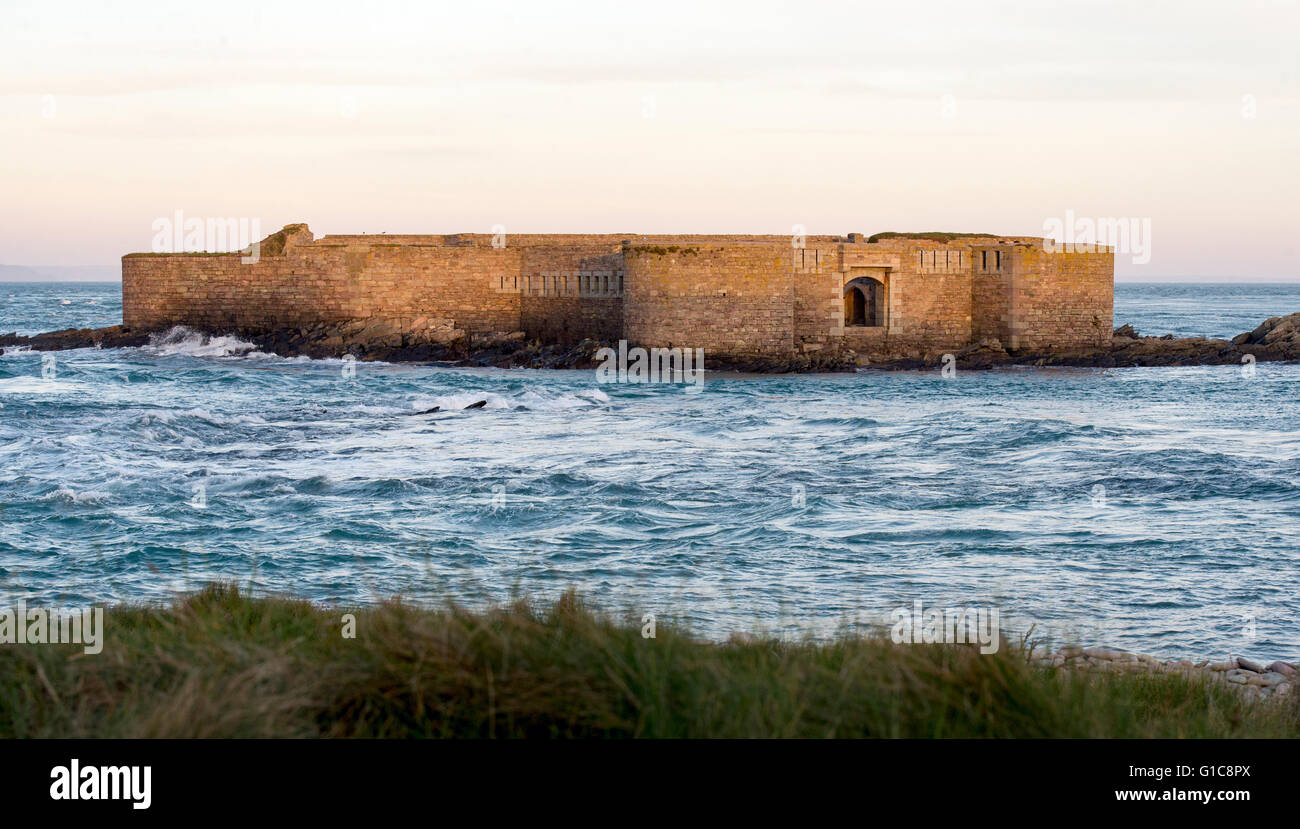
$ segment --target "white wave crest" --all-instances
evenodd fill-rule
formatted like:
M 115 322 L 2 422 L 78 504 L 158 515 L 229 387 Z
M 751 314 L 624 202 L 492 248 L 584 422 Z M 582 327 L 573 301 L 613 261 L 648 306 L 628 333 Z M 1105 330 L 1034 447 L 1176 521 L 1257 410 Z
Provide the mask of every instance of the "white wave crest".
M 49 394 L 73 392 L 84 390 L 84 385 L 77 382 L 43 378 L 38 376 L 16 376 L 0 379 L 0 394 Z
M 162 356 L 185 356 L 203 358 L 246 357 L 268 357 L 273 356 L 257 350 L 255 345 L 234 336 L 213 336 L 196 331 L 186 326 L 175 326 L 163 333 L 151 335 L 149 344 L 142 347 L 146 352 Z
M 200 407 L 193 407 L 186 409 L 156 409 L 143 412 L 138 416 L 140 425 L 184 423 L 188 421 L 198 420 L 217 426 L 264 425 L 268 421 L 255 414 L 222 415 Z
M 56 500 L 68 503 L 99 503 L 108 500 L 113 496 L 109 493 L 90 490 L 78 493 L 65 485 L 42 496 L 38 499 L 44 501 Z

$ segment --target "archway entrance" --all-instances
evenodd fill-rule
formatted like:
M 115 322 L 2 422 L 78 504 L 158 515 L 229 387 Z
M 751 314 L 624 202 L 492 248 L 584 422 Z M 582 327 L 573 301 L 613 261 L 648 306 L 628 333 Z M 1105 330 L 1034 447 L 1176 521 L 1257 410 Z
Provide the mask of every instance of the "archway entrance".
M 883 284 L 872 277 L 859 277 L 846 284 L 844 291 L 844 317 L 846 326 L 869 327 L 877 327 L 885 325 L 885 296 Z

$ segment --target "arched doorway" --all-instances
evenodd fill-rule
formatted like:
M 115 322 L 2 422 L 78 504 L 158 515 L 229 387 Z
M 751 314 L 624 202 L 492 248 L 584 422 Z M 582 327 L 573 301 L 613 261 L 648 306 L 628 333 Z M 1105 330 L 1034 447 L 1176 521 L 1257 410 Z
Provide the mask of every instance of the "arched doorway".
M 844 317 L 846 326 L 879 327 L 885 324 L 885 299 L 884 285 L 879 281 L 870 277 L 859 277 L 846 284 L 844 291 Z

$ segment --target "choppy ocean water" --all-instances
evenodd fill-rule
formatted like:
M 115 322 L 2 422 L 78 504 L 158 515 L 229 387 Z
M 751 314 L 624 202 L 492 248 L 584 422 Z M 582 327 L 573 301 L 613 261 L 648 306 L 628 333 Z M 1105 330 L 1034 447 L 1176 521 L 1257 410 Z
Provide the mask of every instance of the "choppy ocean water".
M 1174 656 L 1300 657 L 1300 366 L 1260 364 L 1252 378 L 1236 367 L 961 372 L 949 381 L 932 372 L 780 377 L 712 376 L 698 395 L 677 386 L 598 386 L 592 372 L 474 370 L 361 363 L 351 378 L 340 361 L 288 360 L 253 352 L 237 341 L 190 338 L 143 349 L 97 350 L 0 356 L 0 605 L 22 598 L 60 603 L 160 600 L 210 579 L 224 579 L 331 603 L 357 603 L 400 592 L 418 602 L 500 600 L 518 591 L 543 599 L 573 585 L 607 609 L 683 619 L 705 636 L 753 629 L 824 635 L 845 624 L 879 624 L 898 607 L 997 607 L 1005 628 Z M 1117 285 L 1116 325 L 1131 322 L 1143 333 L 1232 335 L 1300 307 L 1300 286 Z M 0 285 L 0 332 L 119 323 L 118 285 Z M 450 411 L 415 416 L 436 404 Z

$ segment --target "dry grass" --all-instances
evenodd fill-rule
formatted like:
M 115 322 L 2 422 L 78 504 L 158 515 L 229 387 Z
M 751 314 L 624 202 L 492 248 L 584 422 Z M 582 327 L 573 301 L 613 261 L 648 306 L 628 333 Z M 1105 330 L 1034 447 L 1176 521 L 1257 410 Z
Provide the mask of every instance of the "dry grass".
M 1300 736 L 1300 703 L 1248 704 L 1228 690 L 1170 676 L 1083 677 L 1031 668 L 1014 647 L 987 657 L 965 646 L 897 646 L 882 638 L 854 636 L 828 642 L 709 643 L 660 626 L 655 639 L 642 639 L 639 624 L 592 613 L 573 593 L 543 608 L 521 603 L 487 612 L 417 609 L 395 601 L 356 613 L 356 639 L 341 637 L 343 610 L 323 609 L 302 601 L 246 598 L 231 586 L 214 586 L 163 609 L 120 607 L 105 611 L 106 643 L 101 655 L 84 655 L 78 646 L 0 646 L 0 737 L 1155 737 Z

